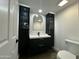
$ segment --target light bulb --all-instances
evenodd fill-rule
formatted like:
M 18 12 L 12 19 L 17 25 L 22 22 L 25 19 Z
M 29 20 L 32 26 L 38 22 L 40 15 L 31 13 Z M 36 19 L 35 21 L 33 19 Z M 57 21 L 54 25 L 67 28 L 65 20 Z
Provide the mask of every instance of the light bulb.
M 34 15 L 37 17 L 38 17 L 38 14 Z
M 41 13 L 43 12 L 42 9 L 39 9 L 38 12 Z

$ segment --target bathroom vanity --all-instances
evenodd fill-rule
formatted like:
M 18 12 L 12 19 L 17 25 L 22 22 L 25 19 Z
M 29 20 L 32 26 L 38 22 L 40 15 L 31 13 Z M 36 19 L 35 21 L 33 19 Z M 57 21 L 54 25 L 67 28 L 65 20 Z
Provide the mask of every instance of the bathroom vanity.
M 53 19 L 51 15 L 51 19 L 49 18 L 49 14 L 46 15 L 46 17 L 42 15 L 36 14 L 32 14 L 30 18 L 31 18 L 30 21 L 31 19 L 30 24 L 30 31 L 29 35 L 30 41 L 30 53 L 34 55 L 35 54 L 40 53 L 46 51 L 54 46 L 54 22 L 53 24 L 54 20 L 54 17 Z M 51 26 L 50 27 L 50 25 L 51 25 Z M 53 26 L 53 27 L 52 28 L 52 26 Z
M 35 36 L 35 34 L 30 34 L 30 38 L 29 36 L 30 40 L 30 50 L 31 54 L 34 54 L 32 55 L 46 51 L 49 49 L 51 49 L 53 47 L 52 44 L 51 40 L 51 36 L 45 33 L 43 33 L 39 35 L 38 36 L 38 32 Z
M 19 8 L 19 38 L 18 42 L 19 40 L 18 47 L 18 51 L 20 56 L 23 55 L 33 55 L 47 50 L 53 47 L 54 45 L 54 15 L 53 14 L 49 14 L 49 13 L 45 16 L 47 17 L 43 16 L 45 15 L 37 14 L 32 13 L 34 14 L 30 14 L 30 8 L 25 6 L 20 5 Z
M 34 54 L 43 52 L 49 49 L 50 47 L 51 49 L 51 45 L 50 42 L 51 36 L 45 33 L 39 34 L 38 36 L 38 33 L 35 35 L 30 34 L 30 50 L 31 54 Z
M 35 39 L 31 39 L 30 42 L 30 52 L 33 54 L 40 53 L 45 51 L 49 49 L 50 47 L 51 49 L 50 38 L 33 38 Z

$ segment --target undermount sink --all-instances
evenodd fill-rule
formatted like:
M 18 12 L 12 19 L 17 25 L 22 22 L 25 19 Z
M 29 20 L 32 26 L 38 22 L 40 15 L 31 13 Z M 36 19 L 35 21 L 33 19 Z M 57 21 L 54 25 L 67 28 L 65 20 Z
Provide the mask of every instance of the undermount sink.
M 32 39 L 37 38 L 44 38 L 51 37 L 51 36 L 45 33 L 41 33 L 40 35 L 36 34 L 30 34 L 30 38 Z

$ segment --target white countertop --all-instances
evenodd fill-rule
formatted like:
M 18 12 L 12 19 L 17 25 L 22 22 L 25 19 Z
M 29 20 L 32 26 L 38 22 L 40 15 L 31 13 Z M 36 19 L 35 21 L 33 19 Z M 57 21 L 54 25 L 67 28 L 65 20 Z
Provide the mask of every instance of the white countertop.
M 36 34 L 30 34 L 29 37 L 30 35 L 30 39 L 41 38 L 47 38 L 52 37 L 50 35 L 46 34 L 40 34 L 39 36 Z

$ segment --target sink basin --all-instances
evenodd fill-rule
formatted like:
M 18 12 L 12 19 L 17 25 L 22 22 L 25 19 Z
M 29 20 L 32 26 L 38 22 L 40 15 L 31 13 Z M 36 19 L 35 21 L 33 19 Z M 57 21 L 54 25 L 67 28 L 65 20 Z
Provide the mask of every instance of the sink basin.
M 34 34 L 30 34 L 29 37 L 30 35 L 30 39 L 41 38 L 46 38 L 51 37 L 51 36 L 45 33 L 41 33 L 40 35 Z

